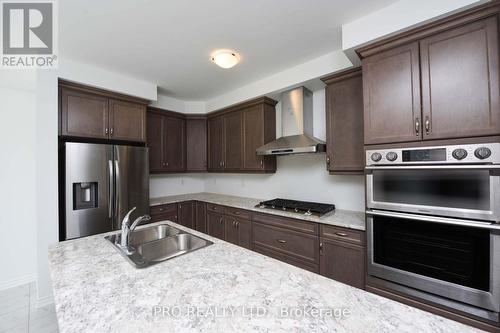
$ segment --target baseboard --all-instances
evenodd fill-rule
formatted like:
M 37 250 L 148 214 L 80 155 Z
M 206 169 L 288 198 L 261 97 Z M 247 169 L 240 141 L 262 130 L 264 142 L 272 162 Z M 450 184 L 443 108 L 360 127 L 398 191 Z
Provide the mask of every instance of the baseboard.
M 30 274 L 14 279 L 8 281 L 0 282 L 0 291 L 3 290 L 15 287 L 22 285 L 31 283 L 36 281 L 36 275 L 32 274 Z

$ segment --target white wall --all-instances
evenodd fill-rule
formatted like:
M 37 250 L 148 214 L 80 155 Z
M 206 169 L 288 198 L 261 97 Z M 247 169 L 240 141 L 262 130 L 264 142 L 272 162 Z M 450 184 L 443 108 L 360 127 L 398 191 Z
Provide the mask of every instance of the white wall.
M 205 184 L 206 174 L 173 174 L 169 175 L 150 175 L 150 198 L 181 194 L 201 192 L 205 191 Z
M 0 290 L 23 282 L 34 281 L 36 274 L 36 236 L 35 229 L 36 194 L 34 190 L 36 179 L 36 159 L 35 84 L 35 71 L 26 71 L 19 73 L 15 71 L 4 71 L 0 77 L 0 150 L 2 154 L 0 166 L 0 182 L 1 186 L 0 195 L 0 262 L 2 266 L 0 270 Z

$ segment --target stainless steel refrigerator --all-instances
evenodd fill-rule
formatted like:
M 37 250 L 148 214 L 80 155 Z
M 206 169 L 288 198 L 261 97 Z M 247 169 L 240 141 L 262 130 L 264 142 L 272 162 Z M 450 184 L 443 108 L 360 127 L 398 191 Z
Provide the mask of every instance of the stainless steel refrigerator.
M 148 147 L 142 147 L 99 144 L 78 143 L 66 142 L 64 146 L 64 171 L 65 211 L 63 231 L 61 235 L 62 240 L 81 237 L 119 229 L 122 219 L 131 208 L 138 207 L 131 218 L 143 215 L 149 214 L 149 174 Z

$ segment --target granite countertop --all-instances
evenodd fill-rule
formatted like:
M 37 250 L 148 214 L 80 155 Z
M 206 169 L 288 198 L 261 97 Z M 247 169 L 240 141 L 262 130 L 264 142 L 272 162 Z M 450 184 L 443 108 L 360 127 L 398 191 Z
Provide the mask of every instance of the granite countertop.
M 103 238 L 104 234 L 54 244 L 49 249 L 49 262 L 60 333 L 86 332 L 321 332 L 479 332 L 473 328 L 346 285 L 186 228 L 171 222 L 164 222 L 212 241 L 213 245 L 144 269 L 136 269 L 125 260 L 112 245 Z
M 307 215 L 277 210 L 267 209 L 256 207 L 262 200 L 250 198 L 220 194 L 201 192 L 203 193 L 195 193 L 154 198 L 150 199 L 150 206 L 193 200 L 203 201 L 210 203 L 223 205 L 253 211 L 270 214 L 293 218 L 337 226 L 360 230 L 365 230 L 365 216 L 364 212 L 360 212 L 336 209 L 336 210 L 320 217 L 312 215 L 308 216 Z

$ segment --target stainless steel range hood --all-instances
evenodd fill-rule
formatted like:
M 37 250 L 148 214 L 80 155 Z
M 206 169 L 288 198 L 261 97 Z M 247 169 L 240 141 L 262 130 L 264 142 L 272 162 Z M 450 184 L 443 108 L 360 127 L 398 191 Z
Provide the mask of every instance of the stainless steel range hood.
M 263 146 L 257 148 L 257 155 L 282 155 L 326 152 L 326 146 L 325 142 L 313 136 L 313 111 L 312 92 L 304 87 L 300 87 L 283 93 L 281 100 L 282 130 L 282 137 Z

